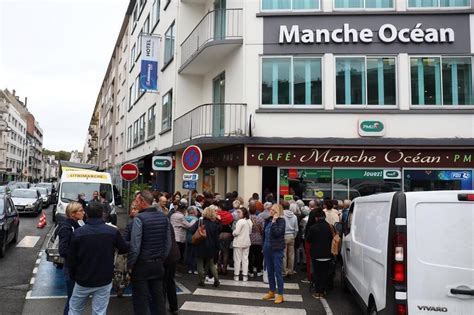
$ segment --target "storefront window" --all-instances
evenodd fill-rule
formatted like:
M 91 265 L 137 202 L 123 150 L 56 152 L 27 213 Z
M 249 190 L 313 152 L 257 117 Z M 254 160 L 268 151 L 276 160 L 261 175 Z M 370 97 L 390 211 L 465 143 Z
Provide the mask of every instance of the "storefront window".
M 370 195 L 378 193 L 398 191 L 402 191 L 401 182 L 401 170 L 362 169 L 334 169 L 333 194 L 333 199 L 343 200 L 348 199 L 352 200 L 357 197 Z
M 387 57 L 389 58 L 370 58 L 359 57 L 355 58 L 336 58 L 336 100 L 338 105 L 396 105 L 396 77 L 395 58 Z
M 374 9 L 383 8 L 393 8 L 393 0 L 335 0 L 335 8 L 338 9 L 364 8 Z
M 262 0 L 262 10 L 310 10 L 319 9 L 319 0 Z
M 412 105 L 473 105 L 472 84 L 472 73 L 471 58 L 467 57 L 463 58 L 457 58 L 449 57 L 445 58 L 435 57 L 419 57 L 415 58 L 411 58 L 411 77 Z
M 262 58 L 262 105 L 318 105 L 322 104 L 321 58 L 301 58 L 283 57 L 281 58 Z
M 472 170 L 404 170 L 404 181 L 405 191 L 422 191 L 445 190 L 469 190 L 473 189 L 472 176 Z
M 437 7 L 469 7 L 470 5 L 470 0 L 408 0 L 408 6 L 411 8 L 416 8 Z
M 280 198 L 282 199 L 296 196 L 306 201 L 318 198 L 322 199 L 331 197 L 331 169 L 280 169 L 280 185 L 279 190 Z

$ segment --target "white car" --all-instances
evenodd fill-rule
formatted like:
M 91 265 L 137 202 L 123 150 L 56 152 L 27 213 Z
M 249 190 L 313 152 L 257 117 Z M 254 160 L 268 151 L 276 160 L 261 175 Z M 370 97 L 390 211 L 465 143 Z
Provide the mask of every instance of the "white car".
M 43 208 L 48 207 L 50 203 L 50 194 L 48 189 L 43 187 L 35 187 L 33 188 L 40 192 L 40 197 L 42 200 L 43 204 Z
M 345 284 L 354 294 L 368 314 L 431 314 L 435 313 L 463 315 L 474 315 L 474 191 L 432 191 L 430 192 L 393 192 L 356 198 L 351 205 L 348 222 L 343 229 L 344 236 L 341 252 L 343 259 L 343 277 Z
M 17 211 L 21 214 L 22 213 L 28 213 L 37 214 L 41 213 L 42 209 L 42 199 L 40 198 L 40 194 L 37 190 L 33 188 L 34 189 L 16 189 L 12 191 L 11 196 L 13 202 Z

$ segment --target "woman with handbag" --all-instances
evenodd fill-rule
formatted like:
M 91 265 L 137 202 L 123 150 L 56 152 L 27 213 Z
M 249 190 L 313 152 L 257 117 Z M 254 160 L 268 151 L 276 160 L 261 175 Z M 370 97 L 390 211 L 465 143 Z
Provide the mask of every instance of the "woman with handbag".
M 253 223 L 251 232 L 250 237 L 251 243 L 249 255 L 249 266 L 250 276 L 258 277 L 263 275 L 262 271 L 263 269 L 263 259 L 262 246 L 263 240 L 262 238 L 264 222 L 260 215 L 257 215 L 257 211 L 256 207 L 249 203 L 249 207 L 250 219 Z
M 283 217 L 283 206 L 276 204 L 270 208 L 270 217 L 265 222 L 263 237 L 263 250 L 266 268 L 268 273 L 269 287 L 270 291 L 263 297 L 263 300 L 268 300 L 275 299 L 274 303 L 279 304 L 284 302 L 283 294 L 284 292 L 284 283 L 282 273 L 282 265 L 285 246 L 285 220 Z
M 195 251 L 195 256 L 197 260 L 197 267 L 199 278 L 199 286 L 204 287 L 205 283 L 205 275 L 209 272 L 213 275 L 214 281 L 214 287 L 218 287 L 220 284 L 216 267 L 214 263 L 214 258 L 219 250 L 219 235 L 221 227 L 217 221 L 216 206 L 210 206 L 205 208 L 202 214 L 202 218 L 190 229 L 193 234 L 192 241 Z

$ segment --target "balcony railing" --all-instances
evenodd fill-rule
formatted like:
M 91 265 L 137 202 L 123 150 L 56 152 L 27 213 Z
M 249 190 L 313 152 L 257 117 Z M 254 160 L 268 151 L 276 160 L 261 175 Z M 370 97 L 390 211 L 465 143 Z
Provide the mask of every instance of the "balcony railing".
M 219 9 L 207 13 L 184 41 L 181 45 L 181 64 L 185 63 L 195 54 L 199 53 L 202 48 L 207 44 L 214 41 L 223 41 L 237 39 L 242 39 L 243 30 L 242 19 L 242 9 Z
M 173 144 L 179 144 L 194 139 L 208 137 L 219 137 L 246 136 L 247 117 L 246 108 L 246 104 L 224 103 L 214 103 L 212 104 L 204 104 L 199 106 L 174 120 L 173 129 Z

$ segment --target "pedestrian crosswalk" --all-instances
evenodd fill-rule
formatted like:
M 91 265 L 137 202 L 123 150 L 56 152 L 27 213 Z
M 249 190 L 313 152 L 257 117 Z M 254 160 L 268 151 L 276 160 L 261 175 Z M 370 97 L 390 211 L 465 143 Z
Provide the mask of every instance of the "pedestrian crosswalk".
M 262 296 L 268 292 L 268 284 L 258 281 L 250 281 L 246 282 L 221 279 L 219 288 L 212 288 L 212 282 L 208 281 L 205 288 L 197 288 L 192 294 L 193 298 L 185 302 L 180 309 L 186 313 L 205 313 L 234 314 L 252 314 L 305 315 L 307 314 L 304 308 L 303 298 L 299 291 L 299 287 L 298 283 L 285 283 L 285 303 L 278 305 L 274 304 L 273 301 L 263 301 Z

